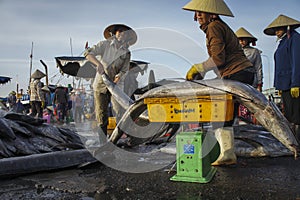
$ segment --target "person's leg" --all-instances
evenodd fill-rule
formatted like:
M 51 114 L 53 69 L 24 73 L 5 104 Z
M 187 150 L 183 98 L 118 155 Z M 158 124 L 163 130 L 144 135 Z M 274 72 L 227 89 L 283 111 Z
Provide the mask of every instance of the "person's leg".
M 213 162 L 212 165 L 228 165 L 235 164 L 237 163 L 237 159 L 234 148 L 234 137 L 233 128 L 231 127 L 225 127 L 223 128 L 219 128 L 215 130 L 215 136 L 220 146 L 220 154 L 216 161 Z
M 227 77 L 224 77 L 224 79 L 234 80 L 237 81 L 247 84 L 252 85 L 254 78 L 254 73 L 251 72 L 246 70 L 241 70 L 243 71 L 240 71 Z
M 116 118 L 116 122 L 118 125 L 118 123 L 122 117 L 125 112 L 125 109 L 119 104 L 117 100 L 112 97 L 111 99 L 112 109 L 113 116 L 117 117 Z
M 240 104 L 238 102 L 234 102 L 234 107 L 233 120 L 224 123 L 224 128 L 222 128 L 216 129 L 215 134 L 220 146 L 220 154 L 219 158 L 211 165 L 225 165 L 236 164 L 237 160 L 234 149 L 234 132 L 233 127 L 235 118 L 238 118 Z M 254 73 L 249 71 L 245 69 L 229 76 L 223 78 L 226 79 L 233 80 L 241 82 L 245 84 L 247 84 L 252 85 L 254 78 Z
M 109 94 L 107 93 L 104 94 L 97 91 L 94 91 L 95 112 L 97 122 L 99 127 L 106 136 L 107 134 L 108 116 L 108 106 L 110 98 Z
M 62 122 L 64 122 L 66 118 L 67 114 L 68 108 L 66 104 L 61 104 L 62 108 Z
M 30 116 L 31 116 L 35 117 L 37 113 L 35 102 L 37 101 L 31 101 L 31 112 Z
M 254 73 L 249 71 L 246 69 L 247 70 L 243 70 L 224 78 L 225 79 L 229 80 L 233 80 L 241 82 L 245 84 L 247 84 L 252 85 L 254 78 Z M 233 120 L 229 122 L 225 122 L 225 125 L 223 126 L 232 126 L 235 118 L 238 118 L 240 104 L 236 102 L 234 104 L 234 113 Z
M 284 115 L 287 119 L 293 126 L 296 139 L 300 142 L 300 97 L 296 98 L 293 98 L 290 93 L 290 90 L 285 90 L 287 91 L 282 91 L 282 99 L 284 111 Z
M 40 101 L 36 101 L 36 108 L 39 119 L 40 118 L 44 117 L 43 116 L 43 110 L 41 106 L 41 102 Z

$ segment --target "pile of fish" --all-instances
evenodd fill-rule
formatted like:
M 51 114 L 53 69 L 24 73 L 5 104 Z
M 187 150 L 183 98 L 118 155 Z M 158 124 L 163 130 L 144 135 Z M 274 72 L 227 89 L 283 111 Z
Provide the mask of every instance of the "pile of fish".
M 44 123 L 44 119 L 37 119 L 30 116 L 11 112 L 6 112 L 0 109 L 0 162 L 2 158 L 7 158 L 25 156 L 35 154 L 47 153 L 52 152 L 65 150 L 78 149 L 83 149 L 84 147 L 79 136 L 78 136 L 76 132 L 70 129 L 61 127 L 57 127 L 50 124 Z

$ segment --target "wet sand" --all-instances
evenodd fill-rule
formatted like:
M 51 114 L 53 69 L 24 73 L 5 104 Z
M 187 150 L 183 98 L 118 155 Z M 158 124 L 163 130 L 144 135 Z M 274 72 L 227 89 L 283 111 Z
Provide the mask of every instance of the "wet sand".
M 114 156 L 103 157 L 102 163 L 98 161 L 78 167 L 34 173 L 16 177 L 0 177 L 0 199 L 35 199 L 39 200 L 66 199 L 79 199 L 83 200 L 98 199 L 111 199 L 115 200 L 124 199 L 181 199 L 256 199 L 283 199 L 300 200 L 300 159 L 295 160 L 293 156 L 284 156 L 272 158 L 268 157 L 252 158 L 238 157 L 238 164 L 229 166 L 218 166 L 216 173 L 213 178 L 209 183 L 201 183 L 179 182 L 171 181 L 170 178 L 176 174 L 175 155 L 161 152 L 156 152 L 148 157 L 144 155 L 130 158 L 123 155 L 122 152 L 114 152 Z M 151 146 L 145 145 L 137 148 L 143 149 L 124 149 L 130 152 L 146 152 L 153 149 Z M 86 137 L 94 141 L 96 135 L 90 132 L 92 127 L 81 127 L 81 131 L 87 133 Z M 139 169 L 142 173 L 130 173 L 129 171 L 137 172 Z M 107 164 L 112 164 L 115 169 L 107 166 Z M 136 162 L 128 163 L 126 162 L 131 159 Z M 116 170 L 118 169 L 128 169 L 126 170 Z M 154 171 L 149 169 L 154 169 L 158 168 Z
M 157 171 L 145 173 L 128 173 L 115 170 L 106 166 L 99 162 L 94 163 L 81 168 L 72 168 L 63 170 L 37 173 L 24 176 L 6 179 L 1 178 L 0 198 L 3 199 L 111 199 L 273 199 L 300 199 L 300 160 L 296 160 L 291 156 L 286 157 L 270 158 L 238 158 L 238 164 L 230 166 L 218 167 L 215 175 L 209 183 L 200 183 L 178 182 L 171 181 L 170 178 L 176 174 L 175 170 L 171 170 L 172 164 L 166 167 Z

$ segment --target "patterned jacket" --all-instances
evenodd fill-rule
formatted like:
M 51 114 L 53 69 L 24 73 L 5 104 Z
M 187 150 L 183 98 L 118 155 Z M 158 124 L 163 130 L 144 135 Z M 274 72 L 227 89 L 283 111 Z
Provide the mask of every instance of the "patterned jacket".
M 30 83 L 30 101 L 45 101 L 44 92 L 42 91 L 43 83 L 39 80 L 41 79 L 33 79 Z

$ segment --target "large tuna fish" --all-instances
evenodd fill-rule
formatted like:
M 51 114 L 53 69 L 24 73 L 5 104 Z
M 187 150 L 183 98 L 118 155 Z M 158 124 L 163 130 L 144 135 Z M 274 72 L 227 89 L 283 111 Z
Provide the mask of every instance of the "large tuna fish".
M 126 128 L 134 126 L 134 120 L 135 122 L 142 113 L 144 118 L 147 108 L 144 102 L 144 98 L 162 98 L 175 97 L 180 98 L 189 96 L 189 97 L 193 96 L 196 98 L 197 96 L 221 94 L 229 94 L 233 95 L 235 100 L 249 109 L 254 115 L 258 122 L 291 151 L 293 152 L 296 158 L 299 150 L 299 145 L 295 137 L 290 124 L 273 102 L 268 101 L 264 95 L 252 87 L 237 81 L 214 79 L 213 80 L 209 80 L 182 82 L 174 83 L 158 87 L 150 90 L 143 95 L 134 103 L 130 106 L 123 107 L 127 110 L 118 125 L 118 127 L 126 127 Z M 127 99 L 123 98 L 124 94 L 122 92 L 115 90 L 110 90 L 115 97 L 120 99 L 120 102 L 128 103 Z M 114 131 L 111 137 L 110 142 L 116 143 L 119 139 L 122 133 L 119 131 Z M 146 137 L 143 135 L 155 135 L 154 130 L 148 129 L 139 133 L 143 133 L 142 137 Z M 113 83 L 105 81 L 109 85 L 108 89 L 112 88 Z M 133 131 L 132 127 L 129 131 Z

